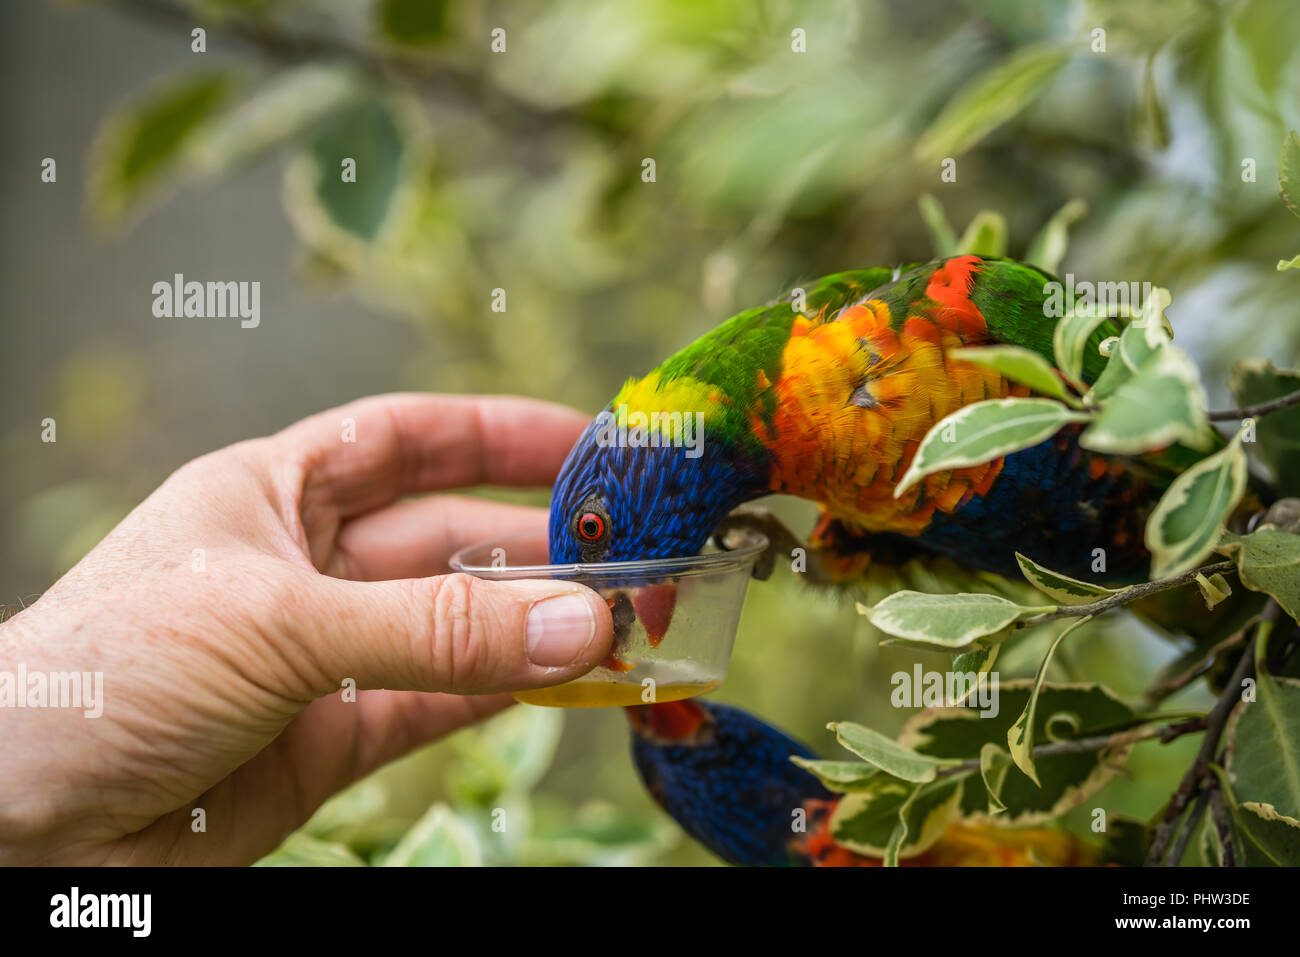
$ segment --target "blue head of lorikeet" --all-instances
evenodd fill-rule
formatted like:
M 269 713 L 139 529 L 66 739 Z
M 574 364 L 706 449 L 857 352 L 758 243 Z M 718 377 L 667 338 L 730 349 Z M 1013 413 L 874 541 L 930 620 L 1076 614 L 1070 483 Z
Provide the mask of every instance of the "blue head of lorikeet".
M 696 448 L 670 445 L 628 445 L 617 430 L 617 412 L 607 411 L 589 425 L 571 452 L 555 484 L 550 514 L 549 549 L 553 564 L 629 561 L 696 555 L 718 523 L 735 505 L 749 497 L 762 469 L 701 432 Z
M 626 708 L 633 729 L 632 750 L 634 763 L 651 796 L 682 828 L 724 860 L 734 864 L 783 866 L 804 863 L 797 846 L 807 820 L 797 813 L 807 804 L 832 797 L 816 778 L 789 761 L 791 754 L 811 759 L 813 753 L 787 735 L 742 710 L 697 699 Z

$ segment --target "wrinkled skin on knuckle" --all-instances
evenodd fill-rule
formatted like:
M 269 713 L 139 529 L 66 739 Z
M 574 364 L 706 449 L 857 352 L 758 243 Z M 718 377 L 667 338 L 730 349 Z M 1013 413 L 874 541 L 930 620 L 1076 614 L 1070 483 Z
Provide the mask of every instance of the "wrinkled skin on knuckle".
M 498 616 L 487 596 L 487 584 L 471 576 L 457 573 L 426 581 L 432 593 L 426 607 L 430 609 L 429 630 L 424 640 L 430 669 L 425 678 L 437 683 L 439 690 L 451 690 L 463 693 L 479 690 L 494 671 L 496 649 L 490 638 L 499 626 Z

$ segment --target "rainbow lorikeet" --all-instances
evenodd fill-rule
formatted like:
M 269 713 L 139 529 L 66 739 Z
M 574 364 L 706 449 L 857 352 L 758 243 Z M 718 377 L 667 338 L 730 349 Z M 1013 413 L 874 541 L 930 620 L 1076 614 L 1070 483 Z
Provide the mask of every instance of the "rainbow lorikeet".
M 809 750 L 779 730 L 740 709 L 696 699 L 626 708 L 632 728 L 633 762 L 652 797 L 688 833 L 728 863 L 752 866 L 880 866 L 882 862 L 834 843 L 828 824 L 840 798 L 825 789 L 816 777 L 792 763 L 789 756 L 814 757 Z M 1096 863 L 1097 852 L 1078 839 L 1060 830 L 971 827 L 955 823 L 927 850 L 899 862 L 906 866 L 1014 866 L 1040 863 L 1064 866 L 1083 866 Z
M 622 389 L 574 445 L 554 485 L 548 543 L 552 562 L 605 562 L 693 555 L 738 504 L 780 492 L 817 501 L 822 513 L 808 545 L 809 568 L 834 581 L 852 580 L 873 561 L 889 566 L 919 555 L 945 555 L 964 567 L 1016 576 L 1016 552 L 1070 576 L 1115 581 L 1142 579 L 1149 560 L 1142 537 L 1145 519 L 1174 474 L 1164 464 L 1176 453 L 1200 457 L 1178 446 L 1160 456 L 1117 458 L 1088 451 L 1077 444 L 1078 429 L 1066 429 L 1038 445 L 976 466 L 931 474 L 896 498 L 895 488 L 928 430 L 952 411 L 982 399 L 1028 395 L 1027 388 L 952 354 L 960 346 L 1016 344 L 1052 360 L 1051 275 L 1019 262 L 965 255 L 920 266 L 856 270 L 828 276 L 786 300 L 742 312 Z M 662 593 L 644 604 L 646 629 L 653 641 L 667 626 L 673 602 Z M 1093 381 L 1106 363 L 1095 345 L 1116 330 L 1105 322 L 1086 351 L 1084 379 Z M 1106 549 L 1106 574 L 1090 571 L 1096 546 Z

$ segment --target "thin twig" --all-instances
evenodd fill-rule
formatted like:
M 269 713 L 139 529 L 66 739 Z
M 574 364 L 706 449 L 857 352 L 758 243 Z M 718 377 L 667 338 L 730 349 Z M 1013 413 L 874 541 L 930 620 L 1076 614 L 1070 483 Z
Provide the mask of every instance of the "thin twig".
M 1025 628 L 1062 618 L 1093 616 L 1116 607 L 1124 605 L 1144 597 L 1189 583 L 1201 574 L 1208 577 L 1218 573 L 1226 573 L 1236 569 L 1236 562 L 1229 560 L 1194 569 L 1173 577 L 1134 585 L 1092 603 L 1059 607 L 1056 611 L 1046 612 L 1023 619 L 1016 623 L 1015 628 Z
M 1198 732 L 1205 727 L 1205 717 L 1199 717 L 1163 726 L 1150 725 L 1109 735 L 1102 735 L 1052 743 L 1033 748 L 1034 760 L 1065 754 L 1089 752 L 1105 749 L 1112 750 L 1143 741 L 1159 739 L 1165 744 L 1186 734 Z M 937 776 L 946 776 L 980 769 L 980 759 L 974 758 L 938 770 Z
M 1216 752 L 1229 715 L 1241 699 L 1242 682 L 1255 674 L 1254 650 L 1259 630 L 1245 646 L 1235 671 L 1206 719 L 1205 736 L 1195 759 L 1166 807 L 1162 821 L 1153 840 L 1146 862 L 1147 866 L 1157 866 L 1163 861 L 1180 819 L 1189 802 L 1201 789 L 1203 779 Z M 1260 628 L 1270 627 L 1278 612 L 1277 602 L 1271 601 L 1261 617 Z
M 1204 674 L 1223 653 L 1243 643 L 1259 620 L 1259 615 L 1251 617 L 1239 630 L 1206 650 L 1196 662 L 1184 670 L 1153 686 L 1143 693 L 1143 701 L 1149 705 L 1154 705 L 1186 687 Z
M 1187 845 L 1205 813 L 1207 808 L 1211 792 L 1210 788 L 1203 788 L 1198 797 L 1169 858 L 1166 862 L 1166 866 L 1176 866 L 1181 862 L 1186 851 Z
M 1293 406 L 1300 405 L 1300 390 L 1265 402 L 1241 408 L 1210 412 L 1207 417 L 1212 421 L 1229 421 L 1253 418 Z

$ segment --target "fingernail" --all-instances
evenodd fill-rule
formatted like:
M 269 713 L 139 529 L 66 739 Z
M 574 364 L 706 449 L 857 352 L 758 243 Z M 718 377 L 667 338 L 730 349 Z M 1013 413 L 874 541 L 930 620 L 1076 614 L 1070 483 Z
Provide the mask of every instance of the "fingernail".
M 583 651 L 593 638 L 595 630 L 595 618 L 588 600 L 578 595 L 565 595 L 536 602 L 529 610 L 526 621 L 527 654 L 533 664 L 546 667 L 555 667 L 569 664 Z

